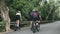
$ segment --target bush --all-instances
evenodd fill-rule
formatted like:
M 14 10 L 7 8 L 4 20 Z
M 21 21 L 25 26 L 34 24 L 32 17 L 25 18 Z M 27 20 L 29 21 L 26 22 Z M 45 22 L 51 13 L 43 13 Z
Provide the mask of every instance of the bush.
M 7 23 L 0 22 L 0 32 L 5 32 L 6 31 L 5 24 Z

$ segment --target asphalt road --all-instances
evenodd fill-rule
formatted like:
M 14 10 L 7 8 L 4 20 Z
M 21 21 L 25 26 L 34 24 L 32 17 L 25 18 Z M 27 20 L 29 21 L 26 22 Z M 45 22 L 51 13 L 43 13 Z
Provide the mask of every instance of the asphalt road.
M 32 32 L 29 27 L 23 28 L 25 29 L 17 31 L 13 32 L 15 31 L 8 33 L 5 34 L 60 34 L 60 21 L 56 21 L 56 22 L 46 24 L 42 24 L 40 27 L 40 31 L 35 33 Z

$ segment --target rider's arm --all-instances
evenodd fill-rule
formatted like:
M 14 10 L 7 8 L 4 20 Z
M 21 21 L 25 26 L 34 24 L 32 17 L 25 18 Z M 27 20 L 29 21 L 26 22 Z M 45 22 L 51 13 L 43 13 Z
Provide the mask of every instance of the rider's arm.
M 20 19 L 22 22 L 21 12 L 20 14 Z
M 42 19 L 41 16 L 39 16 L 41 22 Z

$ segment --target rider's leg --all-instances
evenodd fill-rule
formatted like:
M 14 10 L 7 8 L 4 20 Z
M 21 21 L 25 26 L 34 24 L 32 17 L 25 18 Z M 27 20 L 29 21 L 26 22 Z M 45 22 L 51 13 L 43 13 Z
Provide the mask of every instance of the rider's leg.
M 16 20 L 16 26 L 19 27 L 19 20 Z
M 33 20 L 32 22 L 32 16 L 30 16 L 30 29 L 32 25 Z
M 32 22 L 34 21 L 30 21 L 30 29 L 32 26 Z

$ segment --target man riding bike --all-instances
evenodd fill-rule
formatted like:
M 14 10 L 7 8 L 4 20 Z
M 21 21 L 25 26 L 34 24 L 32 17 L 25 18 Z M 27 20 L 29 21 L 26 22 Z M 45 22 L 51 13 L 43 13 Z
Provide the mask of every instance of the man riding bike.
M 34 11 L 30 12 L 30 28 L 32 28 L 32 24 L 34 20 L 35 22 L 37 19 L 40 24 L 40 19 L 39 14 L 37 10 L 32 10 Z
M 15 31 L 19 28 L 19 24 L 21 19 L 21 15 L 20 11 L 17 11 L 16 16 L 16 22 L 15 27 Z

